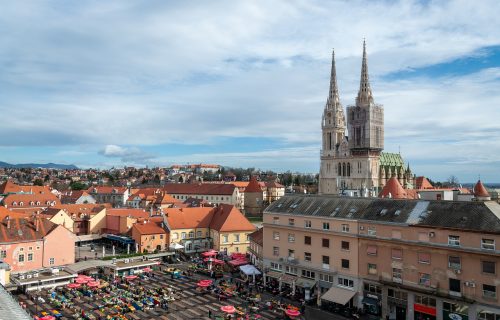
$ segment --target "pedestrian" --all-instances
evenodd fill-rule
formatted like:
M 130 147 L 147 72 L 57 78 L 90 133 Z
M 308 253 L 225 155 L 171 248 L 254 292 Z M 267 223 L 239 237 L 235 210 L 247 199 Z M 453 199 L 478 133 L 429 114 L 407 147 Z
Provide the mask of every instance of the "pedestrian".
M 305 303 L 305 301 L 302 301 L 301 304 L 301 312 L 304 316 L 306 306 Z
M 208 316 L 211 320 L 212 316 L 212 312 L 209 308 L 208 315 Z

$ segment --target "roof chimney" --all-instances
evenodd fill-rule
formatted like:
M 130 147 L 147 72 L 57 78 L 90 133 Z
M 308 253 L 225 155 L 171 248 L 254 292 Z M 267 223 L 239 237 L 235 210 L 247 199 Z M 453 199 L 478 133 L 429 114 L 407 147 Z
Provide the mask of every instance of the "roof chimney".
M 38 216 L 39 215 L 35 216 L 35 231 L 38 232 L 40 228 L 40 220 Z
M 11 221 L 10 216 L 6 216 L 5 221 L 6 219 L 6 225 L 9 230 L 11 227 Z

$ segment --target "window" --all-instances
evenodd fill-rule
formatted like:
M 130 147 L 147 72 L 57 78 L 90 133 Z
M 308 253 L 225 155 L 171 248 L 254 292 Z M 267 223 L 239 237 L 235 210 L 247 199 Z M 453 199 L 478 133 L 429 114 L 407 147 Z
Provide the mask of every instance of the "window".
M 279 217 L 273 217 L 273 224 L 279 224 Z
M 436 307 L 436 302 L 435 298 L 425 296 L 415 295 L 415 301 L 418 305 L 419 304 L 427 306 Z
M 322 256 L 322 263 L 325 265 L 329 265 L 330 263 L 330 257 L 328 256 Z
M 181 239 L 186 239 L 186 232 L 182 232 L 181 235 Z
M 448 259 L 448 267 L 454 269 L 461 269 L 461 258 L 458 256 L 449 256 Z
M 289 249 L 288 252 L 288 258 L 293 259 L 295 258 L 295 250 Z
M 495 250 L 495 240 L 493 239 L 484 239 L 484 237 L 481 241 L 481 248 L 487 250 Z
M 172 239 L 178 239 L 178 233 L 173 233 L 173 235 Z
M 369 245 L 368 247 L 367 245 L 367 254 L 369 255 L 376 256 L 377 254 L 377 246 L 373 245 Z
M 160 239 L 163 239 L 164 237 L 164 235 L 160 235 Z
M 319 274 L 319 278 L 321 281 L 330 282 L 328 283 L 333 283 L 334 281 L 334 276 L 326 274 Z
M 279 256 L 279 247 L 273 247 L 273 255 L 275 256 Z
M 302 277 L 306 278 L 315 279 L 315 272 L 307 270 L 302 269 Z
M 430 264 L 431 257 L 429 253 L 418 252 L 418 262 L 424 264 Z
M 392 268 L 392 277 L 394 282 L 402 283 L 402 269 L 396 268 Z
M 495 274 L 496 272 L 496 263 L 492 261 L 482 261 L 482 272 L 484 273 L 491 274 Z
M 24 248 L 20 248 L 20 251 L 23 252 L 24 250 Z
M 460 238 L 459 236 L 449 235 L 448 238 L 448 245 L 453 246 L 460 246 Z
M 327 239 L 323 238 L 322 241 L 322 247 L 327 248 L 329 248 L 329 243 L 330 243 L 329 239 Z
M 201 238 L 202 236 L 202 231 L 197 231 L 197 238 Z
M 55 258 L 50 258 L 49 261 L 49 265 L 54 265 L 55 263 Z
M 28 249 L 29 251 L 33 251 L 33 247 L 30 246 Z
M 190 231 L 189 234 L 189 238 L 194 238 L 194 233 L 195 235 L 194 231 Z
M 341 249 L 347 251 L 349 251 L 350 245 L 351 244 L 347 241 L 341 241 Z
M 349 232 L 350 228 L 349 229 L 349 224 L 342 224 L 342 232 Z
M 364 291 L 366 291 L 370 293 L 381 294 L 382 292 L 382 290 L 380 286 L 373 284 L 364 282 Z
M 312 226 L 312 224 L 310 220 L 305 220 L 305 228 L 311 228 Z
M 278 270 L 278 271 L 282 270 L 282 265 L 277 263 L 271 262 L 270 264 L 270 268 L 274 270 Z
M 345 269 L 349 269 L 349 260 L 347 259 L 342 259 L 341 262 L 341 267 Z
M 348 279 L 340 277 L 338 277 L 338 285 L 341 286 L 351 288 L 355 287 L 354 286 L 353 280 Z
M 288 223 L 290 226 L 294 226 L 295 224 L 295 220 L 290 218 L 289 220 L 288 218 Z
M 280 236 L 279 232 L 273 232 L 273 239 L 276 240 L 280 240 Z
M 27 256 L 27 261 L 33 261 L 33 253 L 28 253 Z
M 371 236 L 376 236 L 376 227 L 368 227 L 368 235 Z
M 481 320 L 500 320 L 500 314 L 496 314 L 488 311 L 482 311 L 478 313 L 478 319 Z
M 323 222 L 323 230 L 330 230 L 330 226 L 328 222 Z
M 223 235 L 223 243 L 227 243 L 228 241 L 228 235 Z
M 403 259 L 402 258 L 403 253 L 402 249 L 397 248 L 393 248 L 391 251 L 391 253 L 392 259 L 399 260 Z
M 496 298 L 496 286 L 489 285 L 485 284 L 483 284 L 483 297 L 490 298 Z
M 7 257 L 7 251 L 5 250 L 1 250 L 0 253 L 0 258 L 4 259 L 5 258 Z
M 425 286 L 430 286 L 431 282 L 431 275 L 429 274 L 423 273 L 419 273 L 419 284 Z
M 461 292 L 461 281 L 458 279 L 449 278 L 449 290 L 455 292 Z
M 375 264 L 368 263 L 368 274 L 375 275 L 377 274 L 377 265 Z
M 234 242 L 239 242 L 240 240 L 240 235 L 238 234 L 234 234 L 234 238 L 235 238 Z
M 392 297 L 391 298 L 400 300 L 406 302 L 408 298 L 408 294 L 406 292 L 392 289 L 390 288 L 388 288 L 388 297 Z
M 307 252 L 304 252 L 304 260 L 307 262 L 311 262 L 312 256 L 311 258 L 311 253 Z
M 18 257 L 18 261 L 20 262 L 24 262 L 25 260 L 25 255 L 24 254 L 20 254 Z
M 296 267 L 286 266 L 285 267 L 285 272 L 291 274 L 297 275 L 298 272 Z
M 305 236 L 304 239 L 304 244 L 307 245 L 311 245 L 311 237 L 309 236 Z
M 295 241 L 295 234 L 289 233 L 288 236 L 288 242 L 290 243 L 294 243 Z

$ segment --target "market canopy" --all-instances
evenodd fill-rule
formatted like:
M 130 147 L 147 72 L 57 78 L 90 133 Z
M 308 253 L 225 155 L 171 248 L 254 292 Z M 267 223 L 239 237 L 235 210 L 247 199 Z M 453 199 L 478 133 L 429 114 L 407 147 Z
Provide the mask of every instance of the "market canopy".
M 176 250 L 183 249 L 184 247 L 184 246 L 178 243 L 173 243 L 169 246 L 171 250 Z
M 248 264 L 248 261 L 246 260 L 239 259 L 237 260 L 232 260 L 228 262 L 231 266 L 236 267 Z
M 239 267 L 242 272 L 246 275 L 260 275 L 261 273 L 255 266 L 248 264 L 247 265 L 243 265 Z
M 356 294 L 356 292 L 352 290 L 344 289 L 338 287 L 332 286 L 322 297 L 321 295 L 321 299 L 324 300 L 336 303 L 343 305 L 347 304 L 352 297 Z

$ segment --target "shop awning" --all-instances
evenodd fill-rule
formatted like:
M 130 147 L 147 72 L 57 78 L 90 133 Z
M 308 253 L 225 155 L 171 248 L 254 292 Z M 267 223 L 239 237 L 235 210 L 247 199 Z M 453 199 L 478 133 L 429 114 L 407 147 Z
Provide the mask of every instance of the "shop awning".
M 357 293 L 354 291 L 332 286 L 320 299 L 336 303 L 343 305 L 347 304 L 352 297 Z
M 281 272 L 273 271 L 268 271 L 266 274 L 266 276 L 273 278 L 278 279 L 283 275 Z
M 316 283 L 316 281 L 314 280 L 306 279 L 302 278 L 298 278 L 296 281 L 296 286 L 298 286 L 304 288 L 313 288 Z
M 242 272 L 247 275 L 260 275 L 261 273 L 255 266 L 251 265 L 244 265 L 239 267 Z
M 295 280 L 296 282 L 297 277 L 292 275 L 287 274 L 283 274 L 280 279 L 281 282 L 284 283 L 291 285 L 292 285 Z

